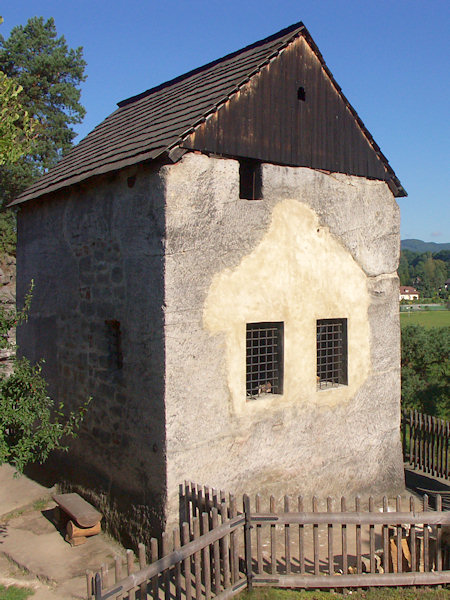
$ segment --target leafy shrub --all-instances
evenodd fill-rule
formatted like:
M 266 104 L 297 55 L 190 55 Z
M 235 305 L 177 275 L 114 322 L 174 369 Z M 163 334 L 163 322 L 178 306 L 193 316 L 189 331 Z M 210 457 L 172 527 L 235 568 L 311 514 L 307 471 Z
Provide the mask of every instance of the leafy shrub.
M 42 375 L 42 362 L 33 366 L 26 358 L 15 359 L 13 372 L 9 375 L 0 374 L 0 464 L 11 463 L 20 474 L 27 464 L 34 462 L 44 462 L 53 449 L 68 450 L 62 441 L 68 437 L 75 437 L 87 409 L 89 399 L 77 410 L 65 415 L 62 402 L 56 408 L 54 402 L 47 394 L 47 385 Z M 32 285 L 22 311 L 8 310 L 0 305 L 0 348 L 10 347 L 9 333 L 12 328 L 26 321 L 32 296 Z

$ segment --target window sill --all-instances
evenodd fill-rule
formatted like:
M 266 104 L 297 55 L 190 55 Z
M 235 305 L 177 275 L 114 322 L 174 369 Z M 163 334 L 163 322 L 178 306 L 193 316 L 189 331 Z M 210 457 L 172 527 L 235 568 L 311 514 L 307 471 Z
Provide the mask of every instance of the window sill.
M 344 387 L 348 387 L 348 385 L 346 384 L 336 383 L 324 381 L 322 381 L 316 385 L 316 391 L 324 391 L 334 389 L 338 389 Z
M 251 402 L 269 400 L 277 398 L 281 398 L 284 394 L 266 393 L 261 393 L 261 394 L 253 396 L 246 396 L 246 402 Z

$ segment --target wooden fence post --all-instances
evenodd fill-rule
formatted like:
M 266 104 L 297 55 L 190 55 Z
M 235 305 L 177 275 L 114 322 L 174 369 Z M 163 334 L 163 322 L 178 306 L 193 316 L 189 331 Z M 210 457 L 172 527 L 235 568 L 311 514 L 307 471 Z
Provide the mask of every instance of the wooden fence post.
M 101 577 L 100 573 L 97 572 L 95 576 L 95 600 L 101 600 L 102 596 L 102 584 Z
M 252 580 L 253 576 L 252 571 L 252 562 L 251 539 L 251 521 L 250 504 L 250 500 L 248 495 L 244 495 L 243 499 L 245 519 L 244 533 L 245 547 L 245 560 L 247 583 L 247 587 L 248 591 L 252 591 Z

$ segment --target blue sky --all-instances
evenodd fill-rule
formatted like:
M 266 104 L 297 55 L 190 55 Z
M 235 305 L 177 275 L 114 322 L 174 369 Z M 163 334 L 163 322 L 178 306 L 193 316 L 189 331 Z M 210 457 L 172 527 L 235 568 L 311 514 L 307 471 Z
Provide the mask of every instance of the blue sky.
M 399 201 L 402 217 L 402 238 L 418 238 L 427 241 L 450 242 L 449 161 L 449 60 L 450 2 L 446 0 L 238 0 L 9 0 L 0 4 L 0 12 L 5 21 L 0 30 L 5 38 L 14 25 L 25 24 L 30 16 L 54 17 L 58 33 L 64 35 L 71 47 L 83 46 L 88 78 L 82 87 L 82 102 L 88 112 L 82 125 L 75 128 L 81 139 L 115 108 L 117 102 L 271 34 L 301 19 L 309 30 L 337 81 L 388 159 L 409 195 Z

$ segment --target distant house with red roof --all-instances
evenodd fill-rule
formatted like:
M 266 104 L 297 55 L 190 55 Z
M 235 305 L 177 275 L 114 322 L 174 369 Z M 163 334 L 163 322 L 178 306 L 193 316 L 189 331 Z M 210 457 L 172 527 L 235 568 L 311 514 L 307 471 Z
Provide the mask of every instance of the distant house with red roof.
M 412 300 L 419 299 L 419 293 L 414 287 L 408 286 L 400 286 L 399 297 L 400 300 Z

